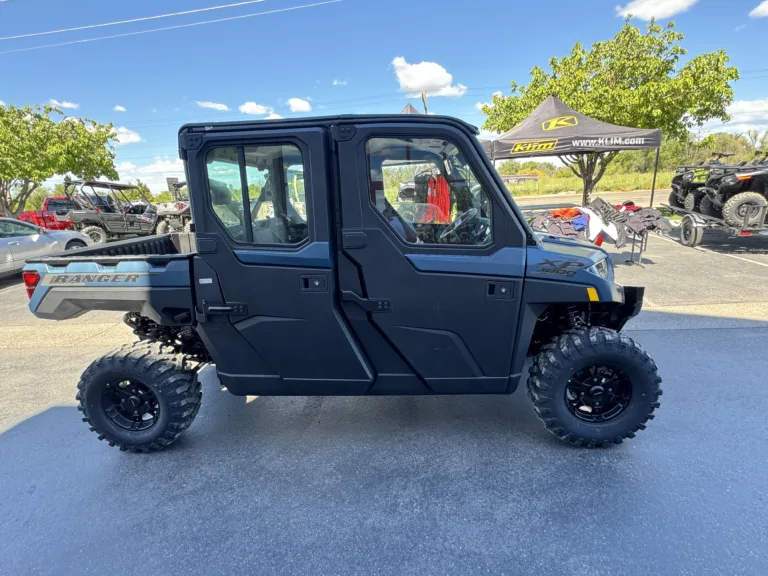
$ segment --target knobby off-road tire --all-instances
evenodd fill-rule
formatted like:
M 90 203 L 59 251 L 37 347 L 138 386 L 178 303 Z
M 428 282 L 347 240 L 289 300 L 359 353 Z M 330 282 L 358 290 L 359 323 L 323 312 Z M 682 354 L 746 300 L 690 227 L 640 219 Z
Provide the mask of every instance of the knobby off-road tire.
M 587 329 L 577 329 L 566 331 L 544 347 L 535 358 L 528 381 L 528 394 L 536 413 L 548 430 L 560 439 L 573 445 L 592 448 L 621 443 L 625 438 L 633 438 L 638 430 L 645 429 L 647 421 L 654 418 L 653 411 L 660 406 L 659 398 L 662 394 L 661 381 L 655 363 L 641 347 L 628 337 L 609 329 L 595 327 Z M 604 422 L 589 422 L 579 418 L 570 410 L 568 396 L 569 381 L 582 371 L 596 365 L 609 365 L 624 372 L 631 388 L 630 398 L 622 412 Z
M 96 225 L 84 227 L 81 231 L 81 233 L 87 235 L 92 239 L 95 244 L 102 244 L 107 242 L 108 237 L 106 231 L 102 228 Z
M 157 223 L 157 224 L 155 232 L 156 235 L 162 235 L 168 233 L 169 229 L 169 224 L 166 220 L 162 220 Z
M 183 232 L 186 233 L 190 233 L 192 230 L 192 222 L 193 221 L 189 220 L 184 224 L 183 228 Z
M 757 192 L 742 192 L 731 197 L 723 206 L 722 212 L 724 221 L 731 226 L 739 227 L 743 225 L 746 212 L 749 206 L 765 207 L 768 203 L 763 195 Z M 747 220 L 747 226 L 753 226 L 759 224 L 759 212 L 757 212 Z
M 694 191 L 689 191 L 684 200 L 683 205 L 685 209 L 690 211 L 697 212 L 700 210 L 700 205 L 701 193 Z
M 683 207 L 683 203 L 680 199 L 677 194 L 673 189 L 670 193 L 668 200 L 669 205 L 672 207 L 682 208 Z
M 704 195 L 699 204 L 699 208 L 701 213 L 705 215 L 720 218 L 722 217 L 722 209 L 715 206 L 712 200 L 708 195 Z
M 189 426 L 197 415 L 201 403 L 202 393 L 196 370 L 186 366 L 183 355 L 173 353 L 171 347 L 154 342 L 138 342 L 123 347 L 94 361 L 85 371 L 81 377 L 76 398 L 83 413 L 83 421 L 89 424 L 91 430 L 97 433 L 99 439 L 107 441 L 109 445 L 133 452 L 148 452 L 160 450 L 172 444 Z M 126 419 L 115 418 L 115 414 L 125 414 L 112 405 L 116 387 L 130 383 L 148 392 L 146 396 L 138 395 L 142 399 L 154 396 L 155 417 L 147 429 L 130 429 L 126 427 Z M 133 427 L 138 428 L 146 423 L 142 421 Z

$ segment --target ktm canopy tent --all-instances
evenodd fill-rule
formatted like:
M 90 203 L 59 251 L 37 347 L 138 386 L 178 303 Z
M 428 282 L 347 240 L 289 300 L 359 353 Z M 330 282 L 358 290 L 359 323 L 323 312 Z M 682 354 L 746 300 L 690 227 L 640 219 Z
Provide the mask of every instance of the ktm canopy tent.
M 572 161 L 569 156 L 625 150 L 657 149 L 656 170 L 658 166 L 658 152 L 662 138 L 662 131 L 658 129 L 642 129 L 618 126 L 593 119 L 574 110 L 554 96 L 549 96 L 522 122 L 496 140 L 481 142 L 491 160 L 515 159 L 542 156 L 564 156 L 566 161 Z M 652 190 L 651 201 L 652 206 L 654 190 Z M 654 174 L 654 189 L 657 174 Z

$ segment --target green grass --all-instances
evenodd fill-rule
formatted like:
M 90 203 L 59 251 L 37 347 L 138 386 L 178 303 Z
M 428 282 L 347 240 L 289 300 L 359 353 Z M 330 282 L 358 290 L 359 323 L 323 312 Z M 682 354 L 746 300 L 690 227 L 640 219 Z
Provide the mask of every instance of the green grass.
M 566 178 L 549 178 L 541 179 L 537 182 L 530 181 L 520 184 L 507 184 L 508 188 L 513 196 L 554 194 L 559 193 L 572 192 L 581 193 L 583 189 L 582 179 L 573 176 Z M 652 187 L 653 173 L 634 173 L 632 174 L 618 174 L 606 175 L 597 183 L 595 192 L 648 190 Z M 659 172 L 657 178 L 656 189 L 668 188 L 673 176 L 673 172 Z

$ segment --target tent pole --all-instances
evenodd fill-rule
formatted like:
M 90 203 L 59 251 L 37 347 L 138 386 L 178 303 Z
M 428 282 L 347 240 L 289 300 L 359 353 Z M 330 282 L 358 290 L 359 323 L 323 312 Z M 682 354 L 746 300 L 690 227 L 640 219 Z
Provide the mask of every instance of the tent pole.
M 656 183 L 658 170 L 660 154 L 660 147 L 658 147 L 656 152 L 654 174 L 652 183 L 652 187 L 650 199 L 650 206 L 648 207 L 653 207 L 653 202 L 654 200 Z

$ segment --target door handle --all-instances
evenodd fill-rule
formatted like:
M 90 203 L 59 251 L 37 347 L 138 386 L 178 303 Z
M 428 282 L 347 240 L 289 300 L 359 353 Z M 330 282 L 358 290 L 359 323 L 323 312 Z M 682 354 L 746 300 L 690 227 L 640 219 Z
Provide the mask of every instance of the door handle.
M 207 306 L 204 313 L 214 315 L 214 314 L 235 315 L 248 315 L 248 308 L 246 304 L 234 303 L 230 305 L 212 306 Z
M 342 291 L 342 301 L 355 304 L 367 312 L 392 312 L 392 302 L 388 299 L 369 299 L 363 298 L 351 291 Z
M 20 242 L 16 241 L 17 242 L 9 242 L 8 245 L 11 246 L 16 246 L 20 245 Z
M 493 299 L 514 299 L 514 285 L 509 282 L 502 282 L 490 281 L 487 282 L 486 297 Z

